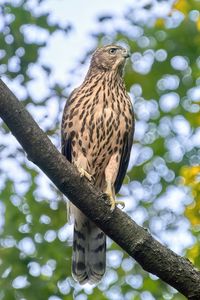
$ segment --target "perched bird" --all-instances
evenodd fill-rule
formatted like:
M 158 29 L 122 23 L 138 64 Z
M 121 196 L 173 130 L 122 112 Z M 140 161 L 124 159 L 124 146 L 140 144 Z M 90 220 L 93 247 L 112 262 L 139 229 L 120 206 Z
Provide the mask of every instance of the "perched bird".
M 130 99 L 126 91 L 122 76 L 125 62 L 129 55 L 128 51 L 120 46 L 114 45 L 109 45 L 98 49 L 93 53 L 89 69 L 82 84 L 72 92 L 65 106 L 62 121 L 62 153 L 70 162 L 76 166 L 81 176 L 84 176 L 93 183 L 97 189 L 107 194 L 112 211 L 117 203 L 123 205 L 123 203 L 115 200 L 115 195 L 120 190 L 128 165 L 133 138 L 134 128 L 134 124 L 133 111 Z M 106 238 L 104 233 L 76 207 L 70 204 L 70 211 L 74 216 L 74 232 L 73 243 L 72 274 L 75 280 L 82 284 L 88 282 L 92 284 L 97 283 L 102 277 L 105 272 L 106 264 Z

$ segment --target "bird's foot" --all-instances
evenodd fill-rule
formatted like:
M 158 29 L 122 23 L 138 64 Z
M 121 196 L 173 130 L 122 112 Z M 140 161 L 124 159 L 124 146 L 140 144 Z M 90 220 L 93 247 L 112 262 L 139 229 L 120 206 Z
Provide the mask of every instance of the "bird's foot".
M 112 193 L 111 193 L 108 191 L 105 192 L 105 193 L 107 196 L 109 200 L 109 203 L 111 207 L 111 213 L 115 208 L 117 204 L 118 206 L 118 204 L 122 206 L 122 210 L 125 206 L 125 203 L 122 201 L 120 201 L 116 200 Z
M 85 177 L 90 181 L 92 181 L 93 178 L 91 174 L 90 174 L 85 170 L 81 167 L 77 167 L 78 171 L 79 172 L 81 177 Z

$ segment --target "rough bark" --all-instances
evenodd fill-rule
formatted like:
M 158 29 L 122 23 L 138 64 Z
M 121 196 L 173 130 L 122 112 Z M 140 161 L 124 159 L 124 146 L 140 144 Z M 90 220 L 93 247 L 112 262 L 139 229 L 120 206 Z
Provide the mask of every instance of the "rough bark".
M 74 167 L 61 155 L 44 132 L 38 126 L 31 116 L 4 83 L 0 79 L 0 117 L 2 118 L 28 155 L 28 159 L 38 166 L 51 180 L 64 195 L 65 195 L 106 233 L 111 238 L 142 266 L 144 270 L 154 274 L 177 290 L 191 300 L 200 299 L 200 271 L 197 270 L 188 259 L 179 256 L 152 237 L 148 231 L 138 225 L 127 215 L 117 207 L 111 214 L 110 208 L 104 195 L 94 189 L 94 188 L 85 178 L 81 178 Z

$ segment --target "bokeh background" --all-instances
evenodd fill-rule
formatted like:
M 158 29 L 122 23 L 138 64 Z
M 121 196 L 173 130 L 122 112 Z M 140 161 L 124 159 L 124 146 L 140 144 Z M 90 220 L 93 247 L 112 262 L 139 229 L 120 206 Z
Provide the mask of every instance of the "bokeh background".
M 60 123 L 63 106 L 70 92 L 82 82 L 87 70 L 91 53 L 97 46 L 112 43 L 117 43 L 129 48 L 132 55 L 125 69 L 125 82 L 134 106 L 136 117 L 136 130 L 128 172 L 119 195 L 126 203 L 125 211 L 139 224 L 149 229 L 153 236 L 180 255 L 188 257 L 196 267 L 200 267 L 200 26 L 200 1 L 196 0 L 161 1 L 151 0 L 94 1 L 34 0 L 0 0 L 0 77 L 23 103 L 42 129 L 46 132 L 54 144 L 60 149 Z M 72 299 L 80 300 L 93 299 L 132 300 L 185 299 L 182 295 L 155 276 L 146 272 L 114 243 L 108 238 L 107 261 L 107 272 L 101 283 L 97 287 L 86 285 L 81 287 L 70 277 L 72 226 L 67 222 L 66 201 L 41 171 L 27 159 L 23 150 L 2 121 L 0 121 L 0 300 L 27 299 L 49 300 Z

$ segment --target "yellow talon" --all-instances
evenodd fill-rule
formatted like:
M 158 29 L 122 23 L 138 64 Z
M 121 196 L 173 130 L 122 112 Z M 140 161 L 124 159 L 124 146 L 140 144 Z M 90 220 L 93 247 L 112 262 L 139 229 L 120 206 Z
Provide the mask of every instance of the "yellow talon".
M 122 210 L 125 206 L 125 203 L 122 201 L 115 200 L 115 197 L 113 197 L 113 194 L 107 191 L 105 192 L 109 200 L 109 203 L 111 207 L 110 210 L 112 211 L 114 210 L 116 205 L 118 205 L 118 204 L 122 206 Z
M 90 181 L 92 181 L 92 175 L 90 174 L 81 167 L 77 167 L 77 168 L 79 172 L 81 177 L 85 177 Z
M 109 180 L 107 181 L 106 182 L 106 187 L 105 194 L 107 195 L 109 202 L 110 206 L 111 206 L 110 210 L 112 211 L 114 210 L 116 205 L 118 204 L 122 206 L 122 210 L 125 206 L 125 205 L 123 201 L 119 201 L 115 199 L 115 195 L 114 188 L 110 180 Z

